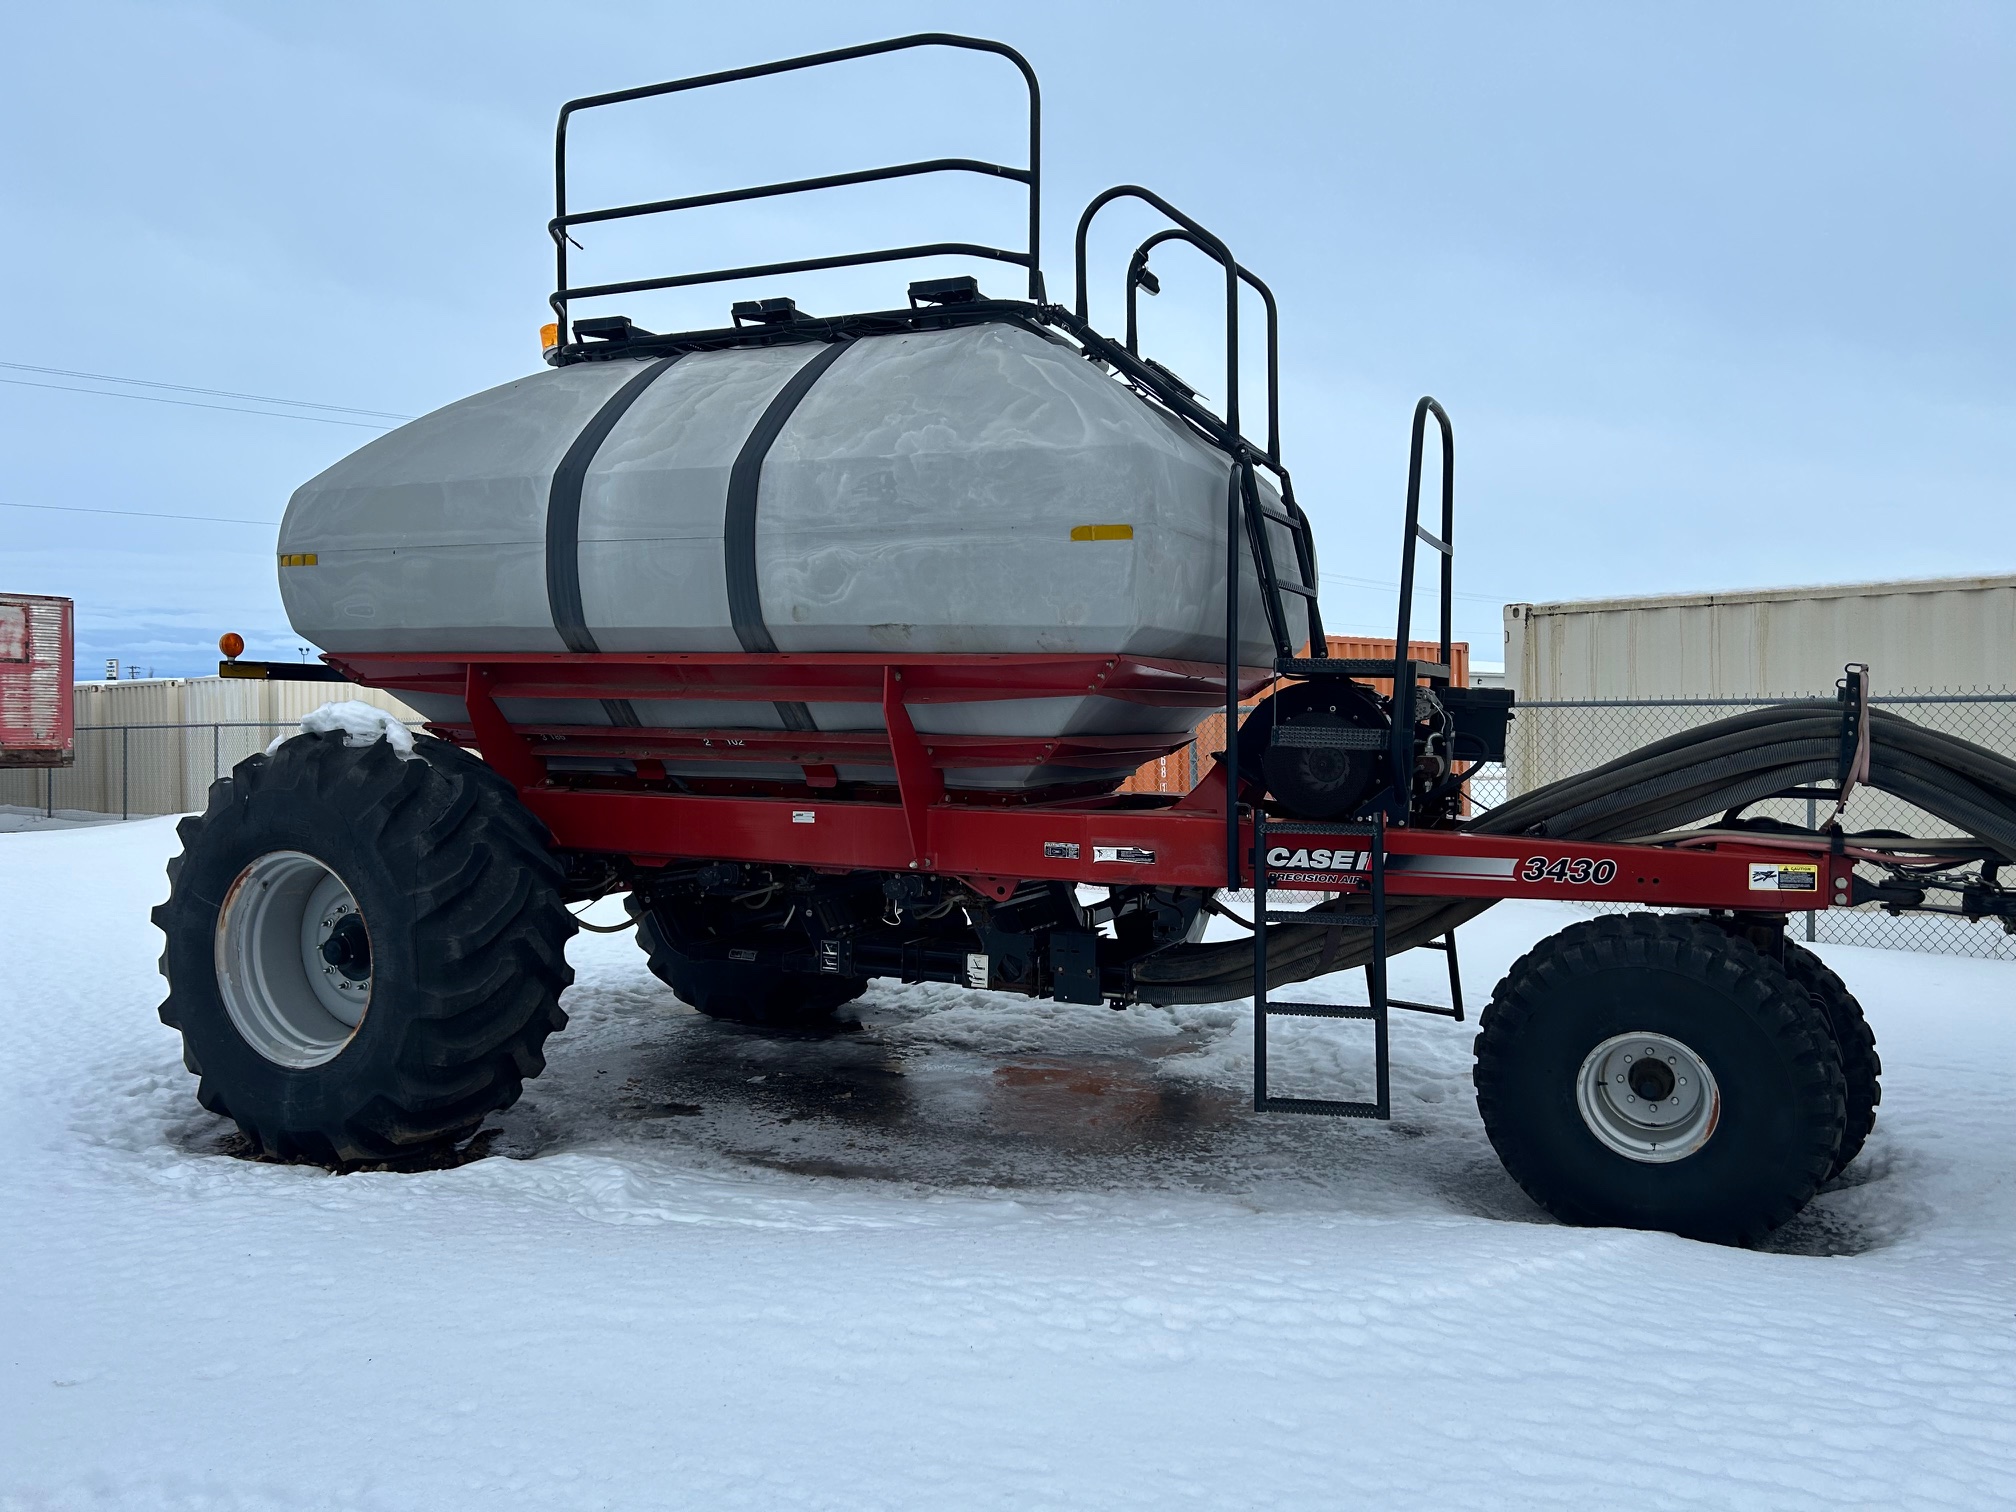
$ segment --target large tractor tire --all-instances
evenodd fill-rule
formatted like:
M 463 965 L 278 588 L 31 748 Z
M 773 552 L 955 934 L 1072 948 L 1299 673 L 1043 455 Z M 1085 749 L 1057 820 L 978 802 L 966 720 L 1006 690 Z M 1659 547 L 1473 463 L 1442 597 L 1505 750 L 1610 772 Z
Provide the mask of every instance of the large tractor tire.
M 271 755 L 253 755 L 212 786 L 206 813 L 181 821 L 182 854 L 169 863 L 170 897 L 152 916 L 167 937 L 161 967 L 170 987 L 159 1016 L 183 1035 L 185 1065 L 199 1077 L 198 1101 L 236 1122 L 259 1155 L 337 1165 L 406 1159 L 459 1141 L 519 1096 L 524 1081 L 543 1070 L 543 1041 L 567 1022 L 557 999 L 573 977 L 563 952 L 576 925 L 562 904 L 547 834 L 491 768 L 447 743 L 420 738 L 415 759 L 403 759 L 383 740 L 358 748 L 332 733 L 296 736 Z
M 1631 913 L 1580 923 L 1542 942 L 1520 959 L 1497 987 L 1475 1040 L 1477 1101 L 1488 1134 L 1508 1172 L 1537 1203 L 1568 1223 L 1666 1230 L 1711 1242 L 1752 1244 L 1799 1212 L 1832 1170 L 1845 1125 L 1843 1076 L 1826 1016 L 1807 990 L 1745 940 L 1730 937 L 1704 920 Z
M 867 989 L 868 979 L 786 971 L 758 960 L 720 959 L 675 945 L 675 930 L 655 908 L 633 893 L 626 904 L 637 921 L 637 942 L 646 953 L 649 969 L 683 1001 L 705 1016 L 749 1026 L 778 1029 L 809 1029 L 828 1025 L 839 1008 L 859 998 Z
M 1785 969 L 1794 982 L 1803 988 L 1826 1017 L 1837 1051 L 1844 1080 L 1845 1117 L 1842 1138 L 1828 1174 L 1830 1180 L 1857 1157 L 1873 1129 L 1881 1096 L 1881 1064 L 1872 1030 L 1857 999 L 1848 990 L 1845 984 L 1816 954 L 1789 940 L 1785 947 Z

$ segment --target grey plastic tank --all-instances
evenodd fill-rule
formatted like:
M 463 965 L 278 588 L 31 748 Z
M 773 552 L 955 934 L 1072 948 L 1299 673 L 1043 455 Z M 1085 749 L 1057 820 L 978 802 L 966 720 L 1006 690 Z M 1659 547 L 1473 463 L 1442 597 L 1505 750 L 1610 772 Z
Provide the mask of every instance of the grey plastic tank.
M 1001 324 L 573 365 L 543 371 L 452 404 L 373 441 L 299 488 L 287 507 L 277 550 L 314 564 L 280 568 L 282 596 L 293 628 L 328 651 L 1123 653 L 1223 664 L 1227 457 L 1071 349 L 1021 325 Z M 1021 735 L 1187 732 L 1201 714 L 1090 697 L 916 706 L 920 732 Z M 788 715 L 767 702 L 636 701 L 643 726 L 781 728 Z M 1127 767 L 952 770 L 953 786 L 1006 789 L 1124 778 Z M 1250 560 L 1241 587 L 1242 663 L 1270 665 L 1273 651 Z M 826 730 L 881 729 L 876 706 L 809 704 L 799 716 Z M 607 725 L 600 702 L 505 706 L 511 718 Z M 428 718 L 462 718 L 459 700 L 412 697 Z M 1270 524 L 1277 562 L 1294 563 L 1288 532 Z M 1289 595 L 1292 636 L 1307 639 L 1301 600 Z

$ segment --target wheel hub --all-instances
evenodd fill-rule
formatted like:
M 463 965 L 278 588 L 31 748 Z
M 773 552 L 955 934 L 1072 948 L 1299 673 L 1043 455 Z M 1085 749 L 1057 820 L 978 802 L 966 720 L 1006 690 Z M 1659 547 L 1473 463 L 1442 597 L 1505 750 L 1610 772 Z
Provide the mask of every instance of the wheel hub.
M 326 1063 L 347 1047 L 362 1022 L 371 998 L 373 955 L 368 927 L 347 885 L 325 863 L 301 851 L 275 851 L 257 858 L 239 874 L 220 909 L 215 934 L 215 964 L 220 995 L 235 1027 L 249 1046 L 273 1063 L 301 1070 Z
M 1658 1033 L 1641 1032 L 1611 1037 L 1595 1047 L 1582 1064 L 1577 1083 L 1577 1105 L 1585 1125 L 1603 1145 L 1626 1158 L 1647 1163 L 1670 1163 L 1695 1154 L 1712 1136 L 1720 1115 L 1719 1091 L 1711 1071 L 1697 1053 L 1676 1038 Z
M 368 981 L 370 973 L 370 951 L 368 934 L 363 927 L 361 918 L 353 912 L 344 912 L 337 916 L 319 947 L 319 953 L 325 963 L 336 968 L 349 983 Z

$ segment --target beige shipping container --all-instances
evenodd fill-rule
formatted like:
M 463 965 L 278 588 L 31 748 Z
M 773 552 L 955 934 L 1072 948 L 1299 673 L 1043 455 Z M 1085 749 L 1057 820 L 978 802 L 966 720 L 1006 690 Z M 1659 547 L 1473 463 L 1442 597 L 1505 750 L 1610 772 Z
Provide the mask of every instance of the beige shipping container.
M 118 815 L 153 815 L 200 810 L 212 779 L 297 725 L 302 716 L 329 701 L 362 700 L 417 725 L 419 716 L 390 694 L 333 682 L 282 682 L 206 677 L 80 683 L 75 686 L 76 755 L 73 767 L 53 772 L 0 772 L 0 807 Z
M 1894 710 L 1915 721 L 2016 756 L 2009 694 L 2016 689 L 2016 574 L 1545 604 L 1511 604 L 1505 610 L 1507 675 L 1520 700 L 1507 751 L 1507 792 L 1517 794 L 1601 764 L 1651 742 L 1775 698 L 1831 696 L 1847 662 L 1867 663 L 1875 696 L 1907 696 Z M 1869 793 L 1851 805 L 1851 826 L 1882 826 L 1935 835 L 1949 832 L 1925 814 Z M 1800 823 L 1807 817 L 1795 805 L 1766 805 L 1759 811 Z
M 1830 694 L 1846 662 L 1864 662 L 1872 668 L 1872 690 L 1880 693 L 1998 691 L 2016 687 L 2016 574 L 1505 606 L 1506 676 L 1521 702 L 1578 699 L 1763 698 Z

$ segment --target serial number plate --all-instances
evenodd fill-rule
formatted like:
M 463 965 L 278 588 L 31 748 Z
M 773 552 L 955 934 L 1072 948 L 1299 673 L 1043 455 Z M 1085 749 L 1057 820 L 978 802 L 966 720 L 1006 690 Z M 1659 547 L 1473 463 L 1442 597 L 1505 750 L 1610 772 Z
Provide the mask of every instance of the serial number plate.
M 1573 885 L 1605 886 L 1613 881 L 1617 873 L 1617 863 L 1609 859 L 1575 858 L 1548 858 L 1541 855 L 1525 859 L 1518 872 L 1519 880 L 1531 883 L 1545 881 Z

